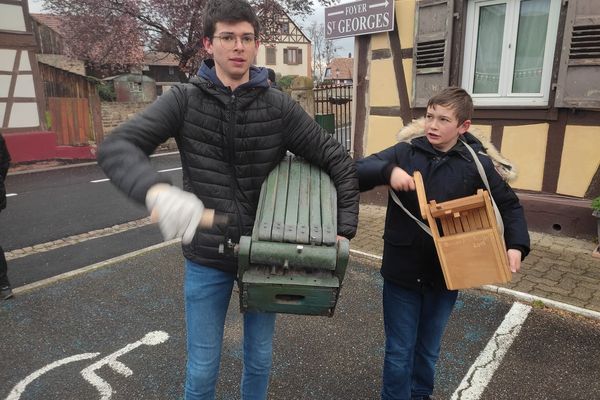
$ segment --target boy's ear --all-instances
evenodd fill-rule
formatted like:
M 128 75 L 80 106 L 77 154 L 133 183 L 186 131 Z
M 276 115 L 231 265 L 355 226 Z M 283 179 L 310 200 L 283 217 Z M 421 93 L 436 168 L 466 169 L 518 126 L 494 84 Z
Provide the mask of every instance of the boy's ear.
M 213 54 L 212 47 L 212 42 L 210 38 L 206 36 L 204 36 L 202 40 L 204 49 L 210 54 Z
M 471 120 L 466 120 L 459 126 L 458 130 L 460 135 L 461 135 L 467 132 L 469 129 L 471 125 Z

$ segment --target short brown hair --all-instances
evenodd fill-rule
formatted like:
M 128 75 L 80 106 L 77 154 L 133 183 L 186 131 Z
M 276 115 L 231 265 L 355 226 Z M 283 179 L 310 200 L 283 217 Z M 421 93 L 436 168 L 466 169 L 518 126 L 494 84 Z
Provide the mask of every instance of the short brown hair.
M 473 109 L 473 104 L 471 96 L 463 89 L 459 87 L 449 87 L 439 92 L 429 99 L 427 106 L 427 108 L 436 106 L 437 105 L 453 109 L 460 126 L 464 121 L 472 119 Z
M 260 33 L 260 25 L 256 14 L 249 3 L 245 0 L 209 0 L 206 4 L 203 13 L 203 36 L 212 39 L 215 32 L 216 24 L 220 22 L 234 23 L 241 22 L 248 22 L 253 26 L 255 35 L 257 39 Z

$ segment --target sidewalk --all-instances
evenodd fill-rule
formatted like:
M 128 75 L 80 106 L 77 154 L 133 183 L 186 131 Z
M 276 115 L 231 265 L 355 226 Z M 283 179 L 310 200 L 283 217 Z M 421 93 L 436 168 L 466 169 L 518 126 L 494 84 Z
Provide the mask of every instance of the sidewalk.
M 512 281 L 502 287 L 515 291 L 559 302 L 593 311 L 600 312 L 600 259 L 590 256 L 596 244 L 589 241 L 534 232 L 530 232 L 531 240 L 531 252 L 522 264 L 520 272 L 514 275 Z M 351 242 L 351 249 L 377 256 L 382 256 L 383 242 L 382 238 L 385 218 L 385 207 L 361 204 L 359 216 L 359 225 L 357 235 Z

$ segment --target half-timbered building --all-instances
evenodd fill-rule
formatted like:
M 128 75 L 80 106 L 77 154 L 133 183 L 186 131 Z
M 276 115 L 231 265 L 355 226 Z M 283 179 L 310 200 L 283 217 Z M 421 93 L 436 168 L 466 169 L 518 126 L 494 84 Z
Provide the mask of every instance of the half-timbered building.
M 355 157 L 362 157 L 392 145 L 400 128 L 424 114 L 427 100 L 434 92 L 449 85 L 461 86 L 472 94 L 475 106 L 474 127 L 489 137 L 494 145 L 518 167 L 518 178 L 510 184 L 517 190 L 525 207 L 530 227 L 536 230 L 579 236 L 596 236 L 596 220 L 591 216 L 590 199 L 600 194 L 600 0 L 395 0 L 395 31 L 357 37 L 355 43 L 356 67 L 355 132 L 353 148 Z M 372 192 L 372 198 L 383 202 L 386 192 Z
M 312 47 L 311 42 L 295 22 L 291 19 L 287 13 L 283 12 L 283 16 L 278 20 L 279 28 L 278 33 L 272 41 L 268 42 L 263 42 L 259 48 L 255 64 L 259 66 L 264 66 L 272 69 L 277 73 L 283 76 L 288 75 L 295 75 L 312 77 Z
M 13 159 L 17 158 L 23 147 L 27 146 L 31 137 L 43 144 L 44 134 L 39 132 L 43 127 L 43 97 L 40 84 L 35 55 L 36 43 L 29 21 L 27 0 L 0 0 L 0 128 L 5 137 L 9 149 L 13 155 Z

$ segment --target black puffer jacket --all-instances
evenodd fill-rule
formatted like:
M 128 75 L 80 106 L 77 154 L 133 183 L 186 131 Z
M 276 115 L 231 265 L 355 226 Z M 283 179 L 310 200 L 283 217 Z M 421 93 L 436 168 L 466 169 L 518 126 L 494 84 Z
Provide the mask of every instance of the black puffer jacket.
M 393 166 L 399 166 L 412 176 L 415 171 L 422 172 L 427 199 L 442 202 L 475 194 L 478 189 L 486 189 L 471 155 L 463 144 L 459 142 L 453 148 L 443 155 L 438 154 L 425 137 L 412 138 L 411 143 L 402 142 L 357 162 L 361 192 L 379 185 L 388 185 Z M 384 249 L 381 273 L 384 278 L 402 286 L 412 288 L 431 287 L 445 289 L 443 275 L 433 240 L 388 195 L 388 203 L 384 235 Z M 504 237 L 507 247 L 521 250 L 523 258 L 529 253 L 530 241 L 523 210 L 516 195 L 496 171 L 490 158 L 483 154 L 478 154 L 479 159 L 485 170 L 492 194 L 500 211 L 505 227 Z M 416 217 L 420 216 L 416 191 L 396 192 L 403 205 Z M 478 153 L 483 151 L 482 145 L 473 135 L 466 133 L 462 138 Z
M 9 167 L 11 158 L 9 153 L 4 139 L 0 133 L 0 210 L 6 208 L 6 196 L 5 181 Z
M 152 169 L 148 157 L 158 145 L 173 136 L 180 150 L 184 189 L 197 195 L 207 207 L 229 216 L 229 226 L 225 229 L 198 231 L 191 244 L 183 246 L 185 256 L 194 262 L 229 272 L 237 271 L 236 260 L 218 254 L 218 247 L 227 237 L 236 243 L 241 235 L 249 235 L 252 230 L 262 182 L 288 150 L 327 170 L 338 190 L 338 234 L 350 238 L 354 236 L 357 223 L 359 193 L 355 167 L 342 146 L 320 128 L 289 95 L 268 86 L 266 69 L 251 68 L 250 81 L 238 87 L 233 93 L 222 85 L 211 67 L 204 64 L 199 77 L 192 78 L 191 83 L 174 86 L 146 109 L 114 130 L 99 149 L 98 162 L 115 185 L 136 201 L 143 203 L 148 189 L 153 185 L 167 180 Z

